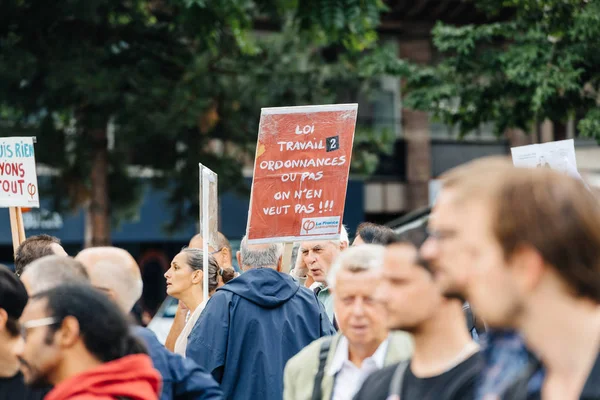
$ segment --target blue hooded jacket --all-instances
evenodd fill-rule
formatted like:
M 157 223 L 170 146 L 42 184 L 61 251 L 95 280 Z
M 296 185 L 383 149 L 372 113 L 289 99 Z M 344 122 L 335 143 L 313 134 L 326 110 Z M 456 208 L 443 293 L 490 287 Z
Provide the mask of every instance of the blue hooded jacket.
M 249 270 L 217 290 L 206 306 L 188 338 L 186 355 L 211 373 L 220 384 L 226 399 L 244 400 L 248 399 L 281 400 L 283 396 L 283 372 L 287 361 L 309 344 L 320 337 L 336 333 L 322 306 L 312 291 L 298 285 L 290 276 L 268 268 Z
M 203 370 L 191 360 L 188 360 L 179 355 L 172 353 L 160 343 L 153 332 L 146 328 L 137 326 L 133 328 L 133 334 L 145 343 L 153 363 L 154 368 L 160 373 L 163 379 L 161 396 L 159 400 L 223 400 L 223 394 L 219 386 L 210 374 Z

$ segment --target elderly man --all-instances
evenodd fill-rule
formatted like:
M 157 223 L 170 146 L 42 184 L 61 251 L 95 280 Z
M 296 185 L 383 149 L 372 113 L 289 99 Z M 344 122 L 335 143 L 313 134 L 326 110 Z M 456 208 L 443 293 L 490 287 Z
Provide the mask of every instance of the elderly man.
M 248 245 L 247 238 L 243 238 L 237 261 L 245 272 L 239 277 L 217 290 L 210 300 L 188 338 L 187 356 L 210 371 L 221 385 L 227 399 L 243 400 L 248 399 L 281 400 L 283 393 L 283 370 L 287 361 L 308 344 L 322 336 L 335 333 L 321 305 L 310 290 L 300 286 L 287 274 L 281 273 L 283 246 L 279 244 Z
M 26 267 L 21 276 L 21 280 L 25 286 L 30 297 L 38 293 L 55 287 L 62 284 L 84 284 L 89 283 L 89 277 L 83 265 L 79 262 L 70 257 L 52 255 L 43 257 L 33 262 Z
M 349 243 L 347 231 L 343 225 L 341 231 L 340 240 L 329 240 L 318 241 L 302 242 L 299 251 L 299 258 L 294 269 L 291 273 L 292 277 L 298 280 L 300 284 L 304 284 L 307 278 L 312 278 L 315 282 L 311 287 L 325 308 L 328 317 L 337 330 L 337 325 L 334 316 L 333 299 L 327 283 L 327 275 L 333 262 L 338 255 L 348 247 Z
M 120 307 L 122 311 L 129 312 L 141 295 L 143 286 L 138 265 L 133 257 L 125 250 L 112 247 L 96 247 L 83 250 L 75 257 L 82 262 L 87 270 L 93 286 L 108 294 Z M 155 368 L 162 374 L 163 382 L 161 400 L 169 400 L 173 399 L 216 400 L 222 398 L 222 392 L 210 375 L 205 373 L 194 363 L 168 351 L 165 347 L 160 344 L 153 333 L 146 328 L 135 327 L 133 331 L 136 336 L 142 339 L 147 346 Z
M 375 299 L 375 292 L 378 285 L 385 247 L 367 244 L 348 249 L 338 257 L 329 274 L 328 281 L 334 297 L 334 307 L 340 328 L 340 334 L 315 341 L 290 360 L 286 366 L 284 385 L 284 400 L 332 399 L 336 400 L 351 399 L 369 374 L 385 366 L 410 358 L 412 351 L 412 340 L 408 334 L 401 332 L 390 334 L 386 325 L 387 315 L 383 304 Z
M 42 234 L 27 238 L 17 249 L 15 255 L 15 272 L 19 277 L 27 265 L 40 258 L 50 255 L 68 256 L 66 252 L 62 246 L 60 240 L 53 236 Z

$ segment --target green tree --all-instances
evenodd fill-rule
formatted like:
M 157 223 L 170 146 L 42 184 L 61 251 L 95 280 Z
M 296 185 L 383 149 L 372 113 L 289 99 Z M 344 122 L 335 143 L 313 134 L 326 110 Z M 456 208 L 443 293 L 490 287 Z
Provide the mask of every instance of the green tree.
M 585 0 L 480 0 L 475 3 L 495 22 L 457 27 L 438 22 L 432 32 L 433 44 L 441 54 L 441 62 L 429 67 L 416 66 L 385 54 L 379 56 L 379 62 L 371 65 L 370 72 L 387 72 L 401 75 L 406 78 L 408 95 L 405 99 L 405 106 L 431 112 L 434 117 L 447 124 L 459 127 L 462 136 L 478 128 L 482 123 L 493 122 L 496 133 L 500 135 L 510 128 L 517 128 L 530 133 L 532 128 L 546 119 L 563 124 L 571 117 L 577 119 L 580 133 L 600 139 L 600 111 L 598 104 L 600 97 L 600 2 Z
M 142 192 L 140 182 L 128 173 L 132 166 L 155 171 L 155 181 L 169 189 L 173 207 L 173 226 L 197 212 L 197 162 L 209 165 L 219 174 L 222 187 L 242 187 L 241 166 L 254 145 L 260 107 L 317 103 L 335 100 L 341 88 L 358 91 L 369 83 L 369 77 L 359 75 L 360 52 L 375 43 L 379 12 L 384 9 L 381 0 L 297 1 L 275 0 L 181 0 L 169 2 L 158 0 L 121 0 L 57 1 L 50 6 L 42 2 L 6 0 L 0 15 L 0 102 L 9 131 L 27 129 L 38 137 L 37 160 L 54 168 L 58 173 L 52 180 L 51 188 L 57 207 L 77 208 L 86 204 L 92 231 L 91 245 L 110 243 L 111 214 L 114 222 L 134 215 Z M 363 132 L 365 150 L 377 151 L 385 133 Z M 266 29 L 268 34 L 256 34 L 258 28 Z

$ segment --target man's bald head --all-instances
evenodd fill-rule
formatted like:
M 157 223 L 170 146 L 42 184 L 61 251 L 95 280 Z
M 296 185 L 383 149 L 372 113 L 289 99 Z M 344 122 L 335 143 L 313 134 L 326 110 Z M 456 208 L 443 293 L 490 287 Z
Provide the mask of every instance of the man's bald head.
M 69 256 L 49 255 L 36 260 L 29 264 L 20 277 L 27 290 L 28 294 L 31 296 L 44 291 L 52 289 L 60 285 L 67 284 L 90 284 L 89 275 L 83 265 Z
M 76 260 L 80 261 L 85 267 L 90 277 L 92 285 L 104 291 L 108 292 L 125 312 L 129 312 L 142 295 L 143 285 L 139 267 L 135 259 L 125 250 L 114 247 L 96 247 L 85 249 L 76 256 Z
M 203 243 L 204 245 L 203 237 L 199 234 L 197 234 L 190 240 L 188 248 L 194 248 L 202 250 L 203 248 Z M 214 252 L 215 250 L 213 246 L 209 245 L 208 248 L 210 253 Z

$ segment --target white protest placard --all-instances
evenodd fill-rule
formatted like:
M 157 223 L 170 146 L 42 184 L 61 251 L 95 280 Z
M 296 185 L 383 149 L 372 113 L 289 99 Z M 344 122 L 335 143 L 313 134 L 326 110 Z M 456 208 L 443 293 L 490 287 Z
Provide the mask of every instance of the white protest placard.
M 200 179 L 199 177 L 200 189 L 199 198 L 200 208 L 199 231 L 203 239 L 203 271 L 208 271 L 209 252 L 209 245 L 217 251 L 218 219 L 218 178 L 217 174 L 202 164 L 199 164 Z M 208 272 L 204 272 L 203 287 L 204 299 L 207 300 L 209 295 L 208 284 Z
M 0 207 L 16 207 L 39 208 L 38 184 L 37 179 L 33 137 L 8 137 L 0 139 Z
M 539 144 L 536 144 L 511 148 L 513 163 L 516 167 L 535 168 L 549 168 L 563 172 L 575 177 L 579 177 L 577 170 L 577 165 L 573 138 L 567 140 L 557 141 Z

